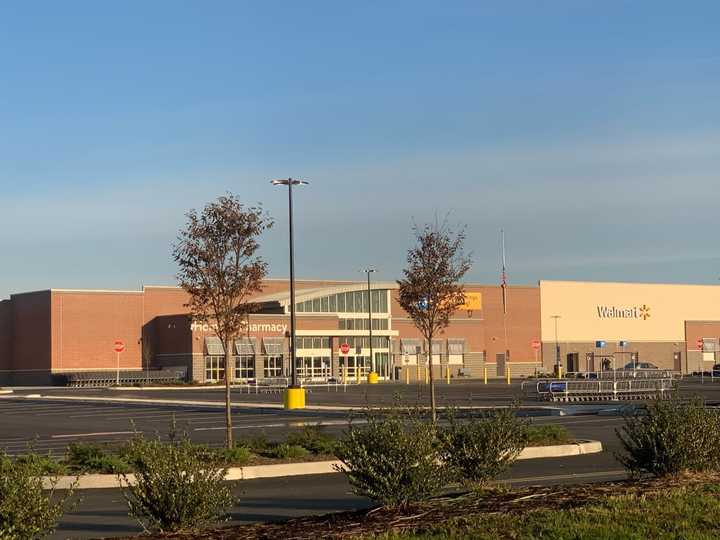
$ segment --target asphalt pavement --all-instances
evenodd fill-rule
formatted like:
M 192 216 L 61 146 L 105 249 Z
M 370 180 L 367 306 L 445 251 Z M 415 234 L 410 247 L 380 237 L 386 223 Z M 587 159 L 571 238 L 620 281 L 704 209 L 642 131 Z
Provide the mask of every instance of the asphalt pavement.
M 10 396 L 0 398 L 0 447 L 12 454 L 23 454 L 31 443 L 36 451 L 63 454 L 70 443 L 78 441 L 119 444 L 137 430 L 148 435 L 166 433 L 173 418 L 196 441 L 214 445 L 222 444 L 225 430 L 222 389 L 180 390 L 131 390 L 35 388 L 18 390 Z M 563 408 L 570 416 L 534 416 L 528 420 L 536 424 L 559 424 L 567 427 L 574 438 L 602 441 L 603 453 L 574 457 L 519 461 L 502 480 L 520 485 L 589 482 L 623 478 L 625 474 L 614 455 L 621 449 L 615 430 L 623 424 L 621 417 L 583 414 L 583 407 L 559 406 L 553 413 Z M 312 476 L 248 480 L 236 486 L 240 502 L 232 511 L 232 523 L 287 519 L 291 517 L 352 509 L 368 505 L 370 501 L 353 495 L 342 473 Z M 242 403 L 252 399 L 253 407 L 235 406 L 233 415 L 236 437 L 240 440 L 263 432 L 271 439 L 283 439 L 289 431 L 308 425 L 324 425 L 329 432 L 340 433 L 347 425 L 348 410 L 286 411 L 276 405 L 281 398 L 276 395 L 248 395 L 235 389 L 232 402 Z M 80 492 L 82 499 L 76 509 L 65 516 L 54 538 L 87 538 L 124 535 L 141 531 L 127 515 L 125 503 L 119 490 L 88 490 Z M 357 407 L 394 403 L 397 398 L 392 395 L 401 392 L 403 402 L 425 404 L 427 398 L 425 385 L 382 385 L 372 386 L 349 387 L 347 392 L 313 391 L 308 397 L 308 403 Z M 510 404 L 519 399 L 522 406 L 546 406 L 523 398 L 519 384 L 464 382 L 439 388 L 440 404 L 488 406 Z M 682 396 L 701 395 L 709 402 L 720 401 L 720 381 L 703 383 L 685 379 L 681 387 Z M 148 399 L 148 403 L 111 402 L 70 399 L 78 397 Z M 192 405 L 170 404 L 167 400 L 198 402 Z

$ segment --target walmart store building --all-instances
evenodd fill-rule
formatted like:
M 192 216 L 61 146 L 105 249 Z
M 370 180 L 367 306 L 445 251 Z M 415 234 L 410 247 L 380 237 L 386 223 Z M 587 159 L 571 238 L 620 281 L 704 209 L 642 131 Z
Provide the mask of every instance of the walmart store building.
M 486 369 L 490 377 L 523 377 L 539 371 L 551 371 L 556 361 L 556 342 L 564 370 L 597 370 L 611 357 L 619 367 L 633 358 L 688 373 L 715 363 L 720 333 L 720 287 L 712 286 L 542 281 L 533 286 L 509 286 L 504 310 L 500 286 L 466 284 L 467 303 L 453 315 L 449 329 L 432 341 L 431 352 L 398 302 L 396 282 L 373 282 L 369 302 L 366 282 L 299 280 L 296 288 L 298 373 L 305 379 L 363 379 L 370 366 L 370 323 L 372 327 L 372 353 L 382 380 L 424 379 L 428 354 L 432 354 L 436 377 L 481 377 Z M 115 371 L 118 359 L 112 345 L 119 339 L 126 345 L 119 362 L 123 371 L 185 367 L 190 379 L 201 382 L 220 381 L 225 375 L 224 348 L 208 326 L 192 320 L 186 309 L 187 295 L 177 287 L 146 287 L 138 291 L 54 289 L 17 294 L 0 303 L 0 384 L 61 384 L 76 372 Z M 266 280 L 264 292 L 255 299 L 263 308 L 251 317 L 243 335 L 233 344 L 231 377 L 237 380 L 288 376 L 289 293 L 287 280 Z M 351 346 L 348 354 L 341 353 L 343 343 Z M 372 324 L 368 317 L 368 307 L 372 307 Z

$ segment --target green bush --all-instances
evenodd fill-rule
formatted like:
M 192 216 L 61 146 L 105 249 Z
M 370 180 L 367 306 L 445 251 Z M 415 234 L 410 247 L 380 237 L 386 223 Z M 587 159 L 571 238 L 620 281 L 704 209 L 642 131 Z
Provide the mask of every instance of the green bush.
M 67 490 L 63 496 L 56 497 L 54 488 L 56 481 L 51 479 L 51 489 L 43 490 L 43 477 L 47 464 L 45 458 L 28 454 L 19 460 L 13 461 L 3 453 L 0 453 L 0 539 L 5 540 L 15 539 L 32 540 L 46 537 L 53 532 L 68 505 L 73 489 Z
M 337 444 L 336 438 L 324 432 L 321 426 L 306 426 L 302 431 L 290 433 L 286 439 L 287 444 L 300 446 L 315 454 L 330 455 L 334 455 Z
M 135 472 L 136 484 L 123 486 L 123 491 L 129 507 L 129 514 L 137 520 L 146 531 L 158 530 L 162 532 L 197 531 L 225 519 L 228 511 L 235 502 L 229 485 L 224 480 L 228 470 L 221 456 L 202 447 L 192 444 L 186 435 L 178 436 L 172 432 L 170 442 L 164 442 L 159 439 L 149 440 L 137 437 L 130 442 L 127 453 Z
M 527 439 L 527 423 L 523 420 L 516 417 L 514 408 L 489 411 L 480 415 L 473 415 L 461 421 L 451 410 L 447 415 L 448 425 L 440 430 L 438 435 L 441 442 L 441 458 L 448 467 L 454 479 L 469 484 L 482 484 L 492 479 L 510 467 L 525 446 Z
M 419 501 L 425 500 L 439 492 L 445 484 L 447 477 L 439 459 L 439 447 L 434 426 L 417 410 L 406 410 L 396 408 L 382 411 L 366 411 L 364 415 L 367 424 L 358 427 L 351 422 L 343 438 L 338 442 L 336 455 L 344 464 L 336 469 L 345 473 L 355 493 L 376 500 L 387 506 L 406 508 Z
M 269 457 L 280 459 L 297 459 L 305 457 L 309 452 L 307 449 L 301 446 L 284 443 L 277 445 L 266 452 Z
M 541 445 L 555 445 L 568 443 L 571 439 L 569 432 L 565 426 L 553 424 L 538 426 L 528 426 L 526 433 L 527 444 L 536 446 Z
M 625 451 L 617 456 L 620 462 L 635 476 L 645 473 L 662 476 L 685 472 L 714 471 L 720 470 L 720 418 L 716 411 L 705 408 L 701 400 L 697 399 L 685 403 L 675 397 L 669 400 L 658 400 L 647 405 L 647 409 L 625 414 L 623 426 L 616 431 Z
M 73 443 L 68 448 L 68 463 L 84 472 L 93 472 L 113 474 L 122 474 L 130 472 L 130 466 L 126 460 L 122 457 L 114 454 L 108 454 L 100 445 L 85 443 Z
M 250 462 L 252 455 L 251 451 L 245 446 L 237 445 L 230 449 L 226 448 L 219 448 L 215 450 L 224 464 L 240 466 L 245 465 Z
M 248 447 L 253 453 L 263 454 L 272 446 L 265 434 L 261 433 L 250 437 L 244 445 Z
M 45 475 L 61 475 L 66 474 L 67 468 L 64 464 L 55 459 L 51 454 L 41 455 L 30 452 L 28 454 L 17 456 L 15 461 L 19 464 L 25 464 L 40 471 L 40 474 Z

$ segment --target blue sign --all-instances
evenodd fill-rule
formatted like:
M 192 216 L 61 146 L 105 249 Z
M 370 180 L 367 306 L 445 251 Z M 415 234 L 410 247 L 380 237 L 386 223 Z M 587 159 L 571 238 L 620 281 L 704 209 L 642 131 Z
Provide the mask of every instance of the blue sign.
M 418 308 L 422 310 L 424 310 L 428 309 L 429 305 L 429 302 L 427 298 L 422 298 L 418 303 Z
M 628 343 L 627 341 L 622 340 L 618 342 L 618 346 L 623 348 L 626 347 L 627 347 Z
M 603 348 L 606 346 L 606 342 L 602 340 L 599 340 L 595 342 L 596 349 L 597 348 Z

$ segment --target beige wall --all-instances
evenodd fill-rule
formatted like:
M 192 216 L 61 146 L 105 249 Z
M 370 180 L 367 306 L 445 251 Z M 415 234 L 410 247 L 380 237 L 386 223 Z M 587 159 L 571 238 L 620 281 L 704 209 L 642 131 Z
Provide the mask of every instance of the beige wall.
M 558 322 L 558 337 L 561 342 L 569 341 L 590 342 L 597 340 L 616 341 L 620 340 L 635 341 L 685 341 L 685 320 L 720 320 L 720 286 L 659 284 L 576 282 L 562 281 L 540 281 L 541 333 L 543 342 L 553 342 L 555 338 L 553 315 L 560 315 Z M 626 311 L 626 317 L 601 317 L 598 310 L 605 308 Z M 647 308 L 647 317 L 643 318 L 643 305 Z

